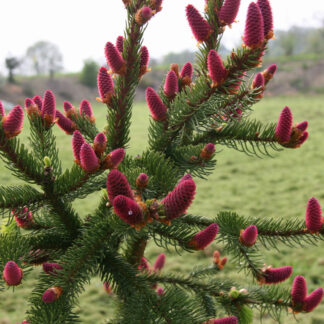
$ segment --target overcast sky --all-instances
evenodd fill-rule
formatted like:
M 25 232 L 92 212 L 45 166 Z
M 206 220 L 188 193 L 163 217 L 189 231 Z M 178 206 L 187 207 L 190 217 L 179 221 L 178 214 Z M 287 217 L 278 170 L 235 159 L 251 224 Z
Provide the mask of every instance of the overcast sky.
M 4 69 L 4 58 L 9 55 L 23 56 L 28 46 L 40 40 L 50 41 L 58 45 L 63 54 L 65 71 L 77 71 L 81 69 L 84 59 L 91 58 L 103 62 L 103 48 L 107 41 L 115 42 L 116 37 L 123 34 L 123 30 L 126 14 L 122 0 L 27 0 L 0 0 L 0 38 L 1 42 L 0 49 L 0 71 Z M 196 45 L 185 17 L 185 6 L 190 3 L 202 12 L 205 0 L 164 0 L 162 11 L 151 20 L 144 38 L 144 43 L 149 49 L 151 56 L 157 58 L 171 51 L 177 52 L 187 49 L 194 50 Z M 291 25 L 308 26 L 320 26 L 324 16 L 324 0 L 271 0 L 274 14 L 275 28 L 280 29 L 288 29 Z M 250 0 L 241 0 L 241 6 L 238 17 L 239 22 L 233 25 L 231 30 L 227 30 L 223 39 L 225 46 L 231 48 L 240 42 L 240 37 L 243 33 L 245 17 Z

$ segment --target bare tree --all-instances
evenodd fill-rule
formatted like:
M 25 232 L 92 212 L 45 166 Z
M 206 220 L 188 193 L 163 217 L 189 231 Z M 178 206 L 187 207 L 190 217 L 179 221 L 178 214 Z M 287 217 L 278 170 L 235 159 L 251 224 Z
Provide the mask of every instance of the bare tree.
M 7 68 L 9 72 L 8 78 L 8 82 L 13 83 L 15 83 L 14 74 L 14 70 L 20 65 L 20 61 L 15 57 L 8 57 L 5 59 L 5 63 Z
M 26 56 L 27 61 L 31 63 L 34 70 L 36 74 L 40 75 L 41 74 L 49 74 L 52 79 L 55 73 L 61 71 L 63 68 L 63 57 L 59 49 L 55 44 L 45 41 L 39 41 L 27 49 Z

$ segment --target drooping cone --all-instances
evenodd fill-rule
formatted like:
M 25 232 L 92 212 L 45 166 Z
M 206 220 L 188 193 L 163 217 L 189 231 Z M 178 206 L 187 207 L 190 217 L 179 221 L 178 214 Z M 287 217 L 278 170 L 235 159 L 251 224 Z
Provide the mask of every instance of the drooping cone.
M 258 230 L 256 226 L 254 225 L 249 225 L 245 230 L 241 230 L 240 237 L 240 242 L 244 245 L 249 247 L 254 245 L 256 242 L 258 234 Z
M 119 148 L 114 150 L 107 155 L 104 161 L 104 165 L 106 169 L 116 169 L 123 160 L 125 155 L 125 151 L 123 148 Z
M 178 86 L 178 78 L 175 72 L 171 70 L 167 75 L 165 80 L 164 89 L 164 93 L 169 99 L 173 99 L 178 91 L 179 91 Z
M 136 186 L 140 189 L 141 189 L 145 188 L 148 184 L 149 178 L 147 174 L 143 173 L 142 173 L 137 177 L 136 182 Z
M 55 301 L 59 298 L 62 293 L 62 288 L 60 287 L 55 286 L 46 290 L 42 296 L 42 301 L 45 303 L 51 303 Z
M 80 164 L 83 170 L 88 173 L 91 173 L 95 171 L 99 168 L 99 161 L 93 149 L 88 143 L 84 143 L 81 147 L 80 152 Z
M 208 246 L 209 244 L 213 242 L 217 234 L 219 229 L 218 225 L 214 223 L 210 225 L 206 228 L 195 235 L 192 239 L 189 244 L 191 246 L 197 250 L 201 250 Z
M 72 135 L 75 130 L 76 130 L 76 126 L 74 122 L 73 122 L 68 118 L 63 115 L 59 110 L 56 110 L 56 114 L 57 124 L 66 134 L 71 135 Z
M 23 277 L 23 272 L 21 268 L 13 261 L 8 261 L 5 266 L 3 272 L 3 278 L 7 285 L 10 286 L 16 286 L 20 284 Z
M 90 122 L 94 123 L 95 121 L 95 117 L 94 117 L 92 108 L 90 102 L 87 100 L 82 100 L 80 104 L 80 108 L 79 110 L 81 117 L 85 117 L 89 119 Z
M 164 207 L 166 218 L 167 220 L 171 220 L 181 216 L 187 209 L 191 204 L 194 198 L 195 194 L 196 186 L 194 180 L 186 180 L 178 183 L 176 187 L 160 202 Z
M 146 90 L 146 101 L 150 110 L 153 119 L 157 121 L 162 121 L 166 119 L 167 117 L 167 108 L 163 103 L 161 99 L 154 89 L 150 87 L 149 86 Z
M 275 64 L 273 64 L 271 65 L 261 73 L 263 74 L 265 80 L 265 84 L 266 84 L 272 79 L 275 74 L 277 70 L 277 65 Z
M 133 199 L 134 196 L 128 181 L 124 174 L 119 171 L 120 170 L 114 169 L 109 172 L 109 173 L 107 177 L 107 182 L 106 182 L 108 197 L 110 202 L 112 202 L 116 196 L 121 195 L 125 196 L 129 198 Z
M 306 209 L 305 221 L 307 229 L 309 232 L 314 233 L 318 232 L 321 230 L 323 223 L 322 209 L 320 204 L 318 200 L 314 197 L 310 199 L 309 198 Z
M 263 19 L 264 25 L 264 35 L 265 39 L 270 39 L 272 38 L 274 34 L 273 29 L 273 20 L 272 9 L 269 0 L 257 0 L 257 4 L 259 7 L 261 11 Z
M 25 105 L 25 110 L 27 111 L 28 115 L 32 117 L 34 114 L 39 115 L 40 112 L 37 105 L 36 105 L 32 99 L 26 97 L 24 107 Z
M 279 118 L 275 132 L 275 135 L 278 140 L 279 143 L 282 144 L 288 143 L 290 139 L 292 130 L 293 118 L 292 113 L 289 107 L 286 106 L 282 111 Z
M 32 228 L 34 224 L 33 219 L 32 212 L 28 211 L 28 208 L 24 208 L 21 213 L 18 213 L 13 210 L 12 213 L 13 213 L 18 227 L 29 229 L 27 228 Z
M 2 126 L 4 130 L 5 134 L 7 138 L 11 138 L 16 136 L 21 132 L 23 125 L 24 116 L 24 112 L 21 106 L 17 105 L 10 111 L 8 115 L 2 118 Z
M 180 77 L 182 86 L 186 85 L 190 85 L 192 82 L 193 71 L 193 67 L 191 63 L 189 62 L 187 62 L 182 68 L 180 73 Z
M 37 106 L 39 110 L 40 111 L 41 111 L 43 106 L 43 101 L 41 97 L 39 96 L 34 96 L 32 99 L 33 101 Z
M 153 15 L 154 14 L 151 8 L 147 6 L 144 6 L 137 11 L 135 15 L 135 20 L 137 24 L 142 25 L 149 21 Z
M 107 143 L 107 139 L 104 133 L 102 132 L 97 134 L 94 140 L 94 150 L 97 155 L 98 156 L 100 157 L 105 151 Z
M 56 263 L 50 263 L 46 262 L 42 264 L 42 265 L 44 272 L 50 275 L 57 275 L 56 269 L 57 270 L 62 270 L 63 268 L 60 264 Z
M 54 95 L 52 91 L 50 90 L 46 90 L 44 94 L 43 103 L 42 107 L 41 114 L 42 117 L 45 122 L 45 124 L 47 127 L 51 127 L 49 126 L 54 123 L 56 115 L 56 103 Z
M 212 31 L 211 27 L 210 26 L 207 21 L 203 18 L 199 12 L 194 6 L 190 5 L 189 4 L 186 8 L 186 16 L 193 34 L 197 41 L 200 42 L 206 41 L 209 37 Z
M 105 47 L 105 55 L 107 62 L 108 65 L 113 73 L 119 74 L 121 75 L 125 74 L 126 70 L 126 64 L 120 53 L 111 42 L 108 42 Z
M 306 298 L 307 294 L 307 287 L 305 278 L 302 276 L 300 275 L 295 277 L 293 283 L 291 292 L 292 302 L 294 307 L 298 307 L 299 308 L 304 302 Z
M 151 70 L 146 67 L 148 67 L 149 59 L 149 52 L 146 46 L 142 46 L 141 50 L 140 65 L 140 76 L 143 76 L 145 73 L 150 71 Z
M 273 268 L 269 267 L 265 270 L 263 271 L 263 275 L 264 279 L 262 282 L 266 284 L 277 284 L 284 281 L 290 277 L 292 273 L 292 269 L 293 270 L 291 266 L 285 266 L 283 267 L 277 268 Z
M 160 271 L 164 266 L 166 257 L 164 253 L 163 253 L 159 255 L 156 260 L 154 264 L 153 268 L 155 272 L 158 271 Z
M 207 65 L 210 77 L 213 82 L 212 86 L 217 86 L 223 83 L 226 77 L 227 72 L 224 66 L 223 62 L 221 58 L 215 50 L 210 50 L 207 60 Z
M 81 133 L 77 130 L 75 131 L 74 132 L 72 138 L 72 146 L 74 158 L 76 163 L 80 163 L 80 153 L 81 147 L 85 142 L 85 141 Z
M 0 122 L 3 116 L 4 118 L 5 114 L 5 110 L 2 102 L 0 100 Z
M 240 4 L 240 0 L 226 0 L 222 6 L 220 10 L 218 15 L 220 22 L 224 25 L 230 25 L 234 22 L 239 10 Z
M 123 36 L 118 36 L 116 40 L 116 47 L 118 50 L 118 51 L 122 53 L 123 52 L 123 48 L 124 38 Z
M 115 212 L 117 216 L 119 216 L 122 220 L 130 225 L 134 226 L 142 224 L 144 220 L 142 211 L 140 207 L 134 200 L 122 195 L 118 195 L 118 196 L 114 198 L 112 204 Z
M 263 19 L 261 11 L 257 4 L 253 2 L 251 2 L 248 8 L 247 18 L 246 21 L 244 34 L 243 38 L 245 45 L 251 48 L 257 48 L 259 47 L 263 44 L 264 40 L 264 34 Z
M 202 150 L 200 154 L 201 159 L 203 159 L 205 161 L 209 161 L 213 154 L 214 154 L 215 150 L 215 145 L 213 143 L 209 143 L 205 145 L 205 146 Z
M 219 319 L 214 319 L 213 322 L 208 321 L 207 323 L 210 324 L 237 324 L 238 322 L 238 321 L 237 317 L 233 316 L 232 317 L 228 317 Z
M 108 72 L 107 68 L 103 67 L 102 66 L 99 70 L 97 77 L 97 84 L 98 90 L 100 97 L 100 101 L 109 105 L 111 102 L 112 98 L 114 94 L 114 86 L 113 81 L 109 73 Z
M 320 303 L 323 297 L 324 292 L 322 288 L 319 288 L 315 290 L 307 297 L 306 298 L 304 302 L 304 311 L 306 312 L 310 312 L 314 310 Z

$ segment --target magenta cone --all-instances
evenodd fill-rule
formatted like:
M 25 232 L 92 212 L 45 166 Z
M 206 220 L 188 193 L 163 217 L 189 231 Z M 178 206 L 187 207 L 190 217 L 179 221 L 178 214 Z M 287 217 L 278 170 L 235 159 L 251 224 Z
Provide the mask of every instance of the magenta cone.
M 110 202 L 112 202 L 115 197 L 119 195 L 122 195 L 127 197 L 133 199 L 133 193 L 127 179 L 123 173 L 116 169 L 112 169 L 109 173 L 107 177 L 107 182 L 106 182 L 108 197 Z
M 189 4 L 186 8 L 186 15 L 191 29 L 194 36 L 198 42 L 202 42 L 207 40 L 212 30 L 207 21 L 203 18 L 199 12 L 194 6 L 190 5 Z
M 88 100 L 82 100 L 80 104 L 80 115 L 83 116 L 88 116 L 90 119 L 93 115 L 93 111 L 90 103 Z
M 257 4 L 259 7 L 261 11 L 263 19 L 264 25 L 264 37 L 267 39 L 269 39 L 273 37 L 273 20 L 272 9 L 269 0 L 257 0 Z
M 5 116 L 5 110 L 2 102 L 0 100 L 0 120 L 1 122 L 1 118 Z
M 141 56 L 140 67 L 147 67 L 149 62 L 149 54 L 148 50 L 146 46 L 143 46 L 141 49 Z
M 56 263 L 50 263 L 46 262 L 42 264 L 43 269 L 45 273 L 52 275 L 56 275 L 57 273 L 56 269 L 57 270 L 62 270 L 63 268 L 60 264 Z
M 313 198 L 309 199 L 306 209 L 305 221 L 308 231 L 313 232 L 318 232 L 321 230 L 323 223 L 322 209 L 320 204 L 318 200 L 317 199 L 313 197 Z
M 33 101 L 37 106 L 39 110 L 40 111 L 41 111 L 43 106 L 43 101 L 41 97 L 39 96 L 34 96 L 32 99 Z
M 267 284 L 277 284 L 284 281 L 290 277 L 292 273 L 292 267 L 290 266 L 283 266 L 285 267 L 275 268 L 269 268 L 264 271 L 264 276 L 266 285 Z
M 97 134 L 94 140 L 94 147 L 95 153 L 99 156 L 104 153 L 104 152 L 106 148 L 107 143 L 107 139 L 104 133 L 102 132 Z
M 93 149 L 88 143 L 84 143 L 81 147 L 80 152 L 80 164 L 83 170 L 89 173 L 96 171 L 99 167 L 99 161 Z
M 102 102 L 109 104 L 111 103 L 111 99 L 114 94 L 114 86 L 113 81 L 111 77 L 108 73 L 108 72 L 107 68 L 103 67 L 101 67 L 98 72 L 97 81 L 98 91 Z
M 179 90 L 178 87 L 178 80 L 177 76 L 175 72 L 171 70 L 167 75 L 166 78 L 164 86 L 164 93 L 167 97 L 171 99 L 174 98 L 174 97 Z
M 286 106 L 282 111 L 279 118 L 275 132 L 275 136 L 277 137 L 279 143 L 284 144 L 289 142 L 291 135 L 292 130 L 293 118 L 292 113 L 289 107 Z
M 323 297 L 324 292 L 322 288 L 319 288 L 315 290 L 307 297 L 306 298 L 304 302 L 304 308 L 305 312 L 310 312 L 312 311 L 320 304 Z
M 108 42 L 105 47 L 105 54 L 108 66 L 109 66 L 113 73 L 122 74 L 124 74 L 126 65 L 125 62 L 120 53 L 112 43 Z
M 23 272 L 21 268 L 13 261 L 8 261 L 5 266 L 3 272 L 3 278 L 7 285 L 10 286 L 16 286 L 20 284 L 23 277 Z
M 164 253 L 163 253 L 159 255 L 156 260 L 153 267 L 154 269 L 154 271 L 158 271 L 162 269 L 164 266 L 166 257 Z
M 42 301 L 45 303 L 51 303 L 57 300 L 60 296 L 62 292 L 62 289 L 59 287 L 54 286 L 46 290 L 42 296 Z
M 226 77 L 226 70 L 224 66 L 223 62 L 221 58 L 215 50 L 210 50 L 208 55 L 207 62 L 208 69 L 209 75 L 215 86 L 217 86 L 223 83 Z
M 237 324 L 238 322 L 238 321 L 237 317 L 233 316 L 232 317 L 228 317 L 219 319 L 214 319 L 213 324 Z
M 296 127 L 299 131 L 304 132 L 307 130 L 308 126 L 308 121 L 304 121 L 300 123 L 298 123 Z
M 79 162 L 80 160 L 80 153 L 81 147 L 85 142 L 85 141 L 81 133 L 77 130 L 75 131 L 74 132 L 72 138 L 72 145 L 73 153 L 75 161 Z
M 203 249 L 213 242 L 218 232 L 219 228 L 217 224 L 212 224 L 208 226 L 208 227 L 196 234 L 190 242 L 190 246 L 191 244 L 195 249 L 199 250 Z
M 56 111 L 56 103 L 54 95 L 52 91 L 50 90 L 46 90 L 44 94 L 43 103 L 41 113 L 42 118 L 44 119 L 47 127 L 48 127 L 55 121 Z
M 144 173 L 142 173 L 137 177 L 136 182 L 136 186 L 141 189 L 146 187 L 148 183 L 149 179 L 148 175 Z
M 249 247 L 254 245 L 256 242 L 258 234 L 258 230 L 256 226 L 254 225 L 250 225 L 243 231 L 241 231 L 240 238 L 241 243 L 244 245 Z
M 155 91 L 150 87 L 149 86 L 146 90 L 146 101 L 150 110 L 153 119 L 157 121 L 161 121 L 167 118 L 167 108 L 163 103 L 161 99 Z
M 2 120 L 2 126 L 6 135 L 7 138 L 11 138 L 16 136 L 21 132 L 23 125 L 24 116 L 24 112 L 21 106 L 18 105 L 13 108 L 12 109 L 7 116 L 5 116 Z
M 123 160 L 125 155 L 125 151 L 123 148 L 119 148 L 114 150 L 107 155 L 104 161 L 104 164 L 106 169 L 116 169 Z
M 222 24 L 227 25 L 229 25 L 233 23 L 234 22 L 239 10 L 240 4 L 240 0 L 225 0 L 225 1 L 220 10 L 218 15 L 220 20 Z
M 71 135 L 75 131 L 76 127 L 76 126 L 71 120 L 66 117 L 58 110 L 56 110 L 56 114 L 57 124 L 66 134 Z
M 246 21 L 245 28 L 244 37 L 243 37 L 245 45 L 252 48 L 259 47 L 261 46 L 264 41 L 264 35 L 263 18 L 260 9 L 256 3 L 252 2 L 251 2 L 248 8 L 247 18 Z
M 307 295 L 307 287 L 305 278 L 302 276 L 300 275 L 295 277 L 293 283 L 291 293 L 292 300 L 293 304 L 298 306 L 303 304 L 305 299 Z
M 124 38 L 123 36 L 118 36 L 116 42 L 116 47 L 118 50 L 118 51 L 122 53 L 123 52 L 123 48 Z

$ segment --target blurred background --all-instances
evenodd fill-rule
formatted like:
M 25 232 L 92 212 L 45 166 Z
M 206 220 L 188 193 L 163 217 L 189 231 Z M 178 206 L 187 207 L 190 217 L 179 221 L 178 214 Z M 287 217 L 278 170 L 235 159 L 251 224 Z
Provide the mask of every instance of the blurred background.
M 300 149 L 273 153 L 273 158 L 251 157 L 219 146 L 215 171 L 207 181 L 196 180 L 198 185 L 196 199 L 189 212 L 211 217 L 221 210 L 231 210 L 243 215 L 263 217 L 304 218 L 307 200 L 314 195 L 324 207 L 324 147 L 322 134 L 324 130 L 324 8 L 322 0 L 272 0 L 276 38 L 270 42 L 261 70 L 273 63 L 278 64 L 278 72 L 267 88 L 264 99 L 255 106 L 255 112 L 250 116 L 265 122 L 276 121 L 282 108 L 287 105 L 292 109 L 295 123 L 308 119 L 310 137 Z M 105 107 L 96 102 L 96 80 L 98 68 L 105 64 L 104 47 L 107 41 L 115 42 L 116 38 L 123 33 L 126 14 L 121 0 L 92 0 L 90 4 L 86 1 L 11 0 L 0 2 L 1 17 L 0 22 L 1 37 L 0 60 L 0 99 L 8 110 L 18 104 L 23 105 L 25 98 L 43 94 L 46 89 L 51 89 L 55 94 L 59 109 L 63 112 L 62 103 L 67 100 L 78 106 L 81 100 L 86 99 L 92 102 L 99 129 L 103 129 L 105 122 Z M 204 0 L 164 0 L 163 10 L 150 21 L 143 43 L 150 51 L 150 66 L 152 71 L 144 76 L 139 86 L 133 112 L 132 138 L 128 152 L 135 155 L 144 151 L 147 141 L 148 109 L 144 101 L 144 93 L 147 86 L 159 87 L 171 63 L 182 65 L 189 61 L 194 63 L 194 53 L 197 47 L 185 17 L 185 6 L 190 3 L 203 12 Z M 283 284 L 289 287 L 297 274 L 305 275 L 310 290 L 324 285 L 324 266 L 323 243 L 316 247 L 307 246 L 290 249 L 279 245 L 280 251 L 264 251 L 266 265 L 277 267 L 291 264 L 294 269 L 293 277 Z M 81 297 L 78 311 L 84 323 L 102 323 L 113 315 L 115 297 L 106 294 L 98 278 L 94 278 Z M 0 324 L 12 324 L 23 320 L 28 298 L 40 269 L 36 268 L 34 273 L 25 278 L 23 284 L 15 289 L 15 295 L 10 289 L 0 293 Z M 167 252 L 166 270 L 189 272 L 195 265 L 211 263 L 214 249 L 223 250 L 221 245 L 214 244 L 203 252 L 179 255 L 172 251 Z M 242 0 L 237 22 L 224 33 L 220 52 L 224 59 L 234 49 L 241 46 L 247 8 L 250 0 Z M 70 137 L 55 127 L 60 152 L 64 167 L 70 167 L 73 162 Z M 306 315 L 298 314 L 299 324 L 324 324 L 324 307 L 320 306 L 315 312 Z M 84 217 L 93 210 L 98 198 L 94 195 L 86 199 L 75 201 L 74 206 Z M 247 283 L 243 273 L 238 274 L 236 265 L 230 261 L 220 276 L 233 275 L 238 282 Z M 21 183 L 8 173 L 0 160 L 0 185 L 9 185 Z M 146 256 L 152 264 L 162 250 L 151 243 Z M 29 129 L 26 122 L 20 139 L 27 143 Z M 294 317 L 290 313 L 281 323 L 295 323 Z M 269 317 L 262 317 L 263 323 L 269 324 L 274 323 Z M 254 323 L 261 323 L 256 313 Z

